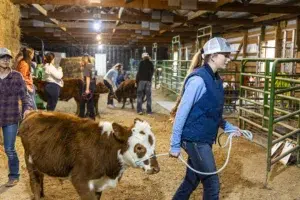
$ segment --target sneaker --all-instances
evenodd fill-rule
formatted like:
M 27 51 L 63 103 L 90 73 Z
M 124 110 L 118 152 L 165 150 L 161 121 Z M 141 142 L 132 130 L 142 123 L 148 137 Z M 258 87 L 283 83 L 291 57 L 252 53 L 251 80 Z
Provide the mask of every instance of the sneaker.
M 12 187 L 16 185 L 18 185 L 16 184 L 20 181 L 17 179 L 11 179 L 4 185 L 7 187 Z
M 108 104 L 107 107 L 111 109 L 115 108 L 115 106 L 111 104 Z
M 147 112 L 147 115 L 152 115 L 154 113 L 152 112 Z
M 143 115 L 143 112 L 138 112 L 138 115 Z

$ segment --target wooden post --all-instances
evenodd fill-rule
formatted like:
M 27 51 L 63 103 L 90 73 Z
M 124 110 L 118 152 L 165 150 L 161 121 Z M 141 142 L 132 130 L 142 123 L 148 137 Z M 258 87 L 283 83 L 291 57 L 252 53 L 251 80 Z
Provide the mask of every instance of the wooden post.
M 275 58 L 280 58 L 281 56 L 282 45 L 281 36 L 282 29 L 281 28 L 279 23 L 276 28 L 275 35 Z
M 300 50 L 300 16 L 298 16 L 296 20 L 296 36 L 295 40 L 297 41 L 295 41 L 296 45 L 295 47 L 296 49 L 297 54 Z
M 243 41 L 243 58 L 245 58 L 247 54 L 247 50 L 248 40 L 248 31 L 246 31 L 244 32 Z

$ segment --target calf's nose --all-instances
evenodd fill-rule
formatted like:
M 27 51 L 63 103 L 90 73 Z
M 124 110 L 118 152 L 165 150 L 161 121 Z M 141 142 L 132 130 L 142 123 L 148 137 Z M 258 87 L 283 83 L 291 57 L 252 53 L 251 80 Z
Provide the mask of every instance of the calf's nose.
M 157 166 L 153 168 L 153 172 L 154 174 L 159 172 L 160 170 L 159 166 Z

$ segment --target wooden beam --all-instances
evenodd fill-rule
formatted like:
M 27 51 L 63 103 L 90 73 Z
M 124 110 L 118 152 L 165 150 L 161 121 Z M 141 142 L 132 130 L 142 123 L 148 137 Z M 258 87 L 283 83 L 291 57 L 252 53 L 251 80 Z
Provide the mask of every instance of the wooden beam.
M 13 3 L 18 4 L 39 4 L 62 5 L 79 5 L 93 7 L 101 6 L 102 7 L 116 7 L 133 8 L 142 9 L 146 8 L 155 9 L 164 9 L 169 10 L 180 9 L 180 6 L 174 6 L 172 7 L 168 6 L 168 1 L 163 0 L 136 0 L 130 3 L 126 4 L 124 0 L 72 0 L 16 0 L 12 0 Z M 247 5 L 238 2 L 228 3 L 226 1 L 222 1 L 221 5 L 219 2 L 215 3 L 207 2 L 198 2 L 197 7 L 193 10 L 212 11 L 214 12 L 219 11 L 242 12 L 256 13 L 255 14 L 267 13 L 299 14 L 300 6 L 273 5 L 261 4 L 263 3 L 257 4 L 251 3 Z M 223 5 L 222 3 L 227 3 Z
M 132 30 L 144 30 L 149 31 L 152 33 L 156 33 L 159 31 L 152 31 L 148 29 L 150 28 L 142 28 L 141 24 L 122 24 L 118 26 L 112 23 L 102 23 L 103 27 L 102 28 L 104 32 L 108 30 L 110 30 L 114 29 L 127 31 Z M 97 32 L 91 27 L 93 27 L 93 23 L 87 22 L 65 22 L 60 24 L 64 26 L 65 27 L 71 32 L 76 29 L 89 32 Z M 55 28 L 56 26 L 52 24 L 48 23 L 41 22 L 40 24 L 36 24 L 35 20 L 30 20 L 26 21 L 22 21 L 20 22 L 21 28 L 31 28 L 29 27 L 41 29 L 42 28 Z M 197 30 L 197 28 L 179 28 L 173 27 L 169 30 L 171 30 L 175 32 L 193 32 Z M 164 27 L 163 24 L 162 27 Z
M 254 23 L 259 22 L 267 21 L 276 19 L 280 17 L 287 15 L 285 14 L 279 14 L 273 13 L 271 14 L 270 14 L 259 17 L 254 18 L 253 21 Z
M 50 21 L 56 26 L 63 31 L 74 40 L 76 41 L 76 39 L 69 33 L 67 31 L 66 27 L 65 27 L 62 25 L 61 25 L 59 21 L 53 18 L 48 17 L 47 10 L 46 10 L 41 6 L 38 4 L 32 4 L 32 7 L 38 11 L 39 13 L 48 18 L 49 18 Z
M 218 0 L 218 2 L 216 4 L 216 8 L 218 8 L 226 4 L 234 2 L 234 0 Z
M 279 22 L 276 28 L 275 37 L 275 58 L 279 58 L 281 57 L 282 45 L 282 40 L 281 36 L 282 34 L 282 30 Z
M 117 27 L 120 23 L 120 19 L 121 21 L 122 14 L 124 10 L 124 9 L 122 6 L 120 9 L 119 7 L 118 16 L 118 20 L 116 21 L 116 25 Z M 113 32 L 113 35 L 115 33 L 116 29 L 114 28 L 112 32 Z
M 188 20 L 192 20 L 196 18 L 200 17 L 200 16 L 205 14 L 209 12 L 207 11 L 205 11 L 200 8 L 198 11 L 188 16 Z M 219 1 L 215 4 L 214 8 L 214 12 L 215 11 L 222 6 L 226 4 L 231 3 L 234 1 L 232 0 L 217 0 Z
M 142 9 L 146 8 L 155 9 L 178 9 L 181 7 L 169 7 L 167 1 L 155 0 L 136 0 L 129 3 L 127 3 L 123 0 L 100 0 L 102 1 L 96 0 L 45 0 L 14 0 L 13 3 L 18 4 L 33 4 L 37 3 L 40 4 L 61 5 L 78 5 L 94 7 L 116 7 L 133 8 L 137 8 Z
M 300 16 L 298 16 L 296 20 L 296 43 L 295 41 L 296 45 L 297 52 L 300 52 Z
M 96 18 L 96 15 L 91 13 L 68 12 L 62 12 L 48 11 L 48 16 L 53 17 L 57 19 L 68 20 L 92 20 Z M 143 21 L 154 22 L 159 22 L 162 20 L 160 19 L 152 19 L 152 16 L 143 14 L 133 15 L 125 15 L 123 12 L 122 17 L 123 18 L 119 21 L 128 22 L 139 22 Z M 116 14 L 101 14 L 101 16 L 100 20 L 103 21 L 115 21 L 119 20 L 118 15 Z M 174 15 L 174 21 L 177 22 L 185 22 L 187 18 L 187 17 L 182 16 Z
M 252 19 L 248 19 L 242 18 L 243 19 L 233 18 L 217 18 L 213 19 L 209 18 L 200 17 L 195 20 L 186 22 L 189 24 L 198 25 L 235 25 L 239 24 L 246 25 L 253 25 L 253 21 Z
M 205 14 L 209 12 L 208 11 L 204 11 L 200 8 L 197 12 L 188 15 L 188 19 L 186 20 L 186 24 L 187 22 L 200 17 L 200 16 Z M 217 9 L 222 6 L 228 3 L 230 3 L 234 0 L 219 0 L 214 6 L 215 9 Z M 164 29 L 159 32 L 159 34 L 162 34 L 170 30 L 170 29 L 182 26 L 185 23 L 178 23 L 178 24 L 170 26 L 169 28 Z M 152 36 L 155 37 L 155 35 Z
M 242 57 L 245 58 L 247 56 L 247 52 L 248 40 L 248 31 L 245 31 L 243 37 L 243 53 Z
M 34 8 L 42 14 L 43 16 L 48 17 L 47 12 L 47 10 L 46 10 L 41 6 L 37 4 L 32 4 L 33 9 Z M 64 26 L 60 25 L 59 21 L 53 18 L 49 18 L 52 23 L 53 21 L 53 24 L 57 25 L 61 30 L 66 31 L 66 28 Z
M 234 56 L 233 60 L 236 60 L 243 46 L 243 44 L 244 38 L 240 43 L 240 44 L 236 53 Z

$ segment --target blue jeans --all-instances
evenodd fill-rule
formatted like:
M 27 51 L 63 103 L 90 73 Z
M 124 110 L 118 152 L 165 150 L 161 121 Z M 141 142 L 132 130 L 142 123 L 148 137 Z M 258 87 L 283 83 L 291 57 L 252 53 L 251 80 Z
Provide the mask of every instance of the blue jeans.
M 18 124 L 13 124 L 11 125 L 4 126 L 2 127 L 3 133 L 3 135 L 5 152 L 8 158 L 9 172 L 9 176 L 8 174 L 9 179 L 19 179 L 19 161 L 18 156 L 15 149 L 15 144 L 17 133 L 18 128 Z
M 60 93 L 60 86 L 54 83 L 50 83 L 52 82 L 46 84 L 48 85 L 45 86 L 45 90 L 47 99 L 47 111 L 54 111 L 56 107 L 59 97 Z
M 180 186 L 174 195 L 173 200 L 188 200 L 191 194 L 197 187 L 200 182 L 200 180 L 203 185 L 203 200 L 219 200 L 219 193 L 220 187 L 218 175 L 201 175 L 194 172 L 187 168 L 186 174 L 184 179 Z M 182 148 L 187 152 L 188 156 L 188 164 L 193 168 L 199 171 L 204 172 L 212 172 L 216 171 L 216 167 L 211 145 L 207 143 L 192 142 L 182 141 Z
M 37 110 L 37 108 L 35 100 L 35 89 L 33 86 L 33 92 L 28 91 L 28 94 L 30 98 L 31 105 L 34 110 Z
M 147 108 L 147 113 L 152 113 L 152 100 L 151 95 L 152 85 L 151 81 L 139 81 L 137 91 L 137 113 L 142 112 L 142 106 L 144 97 L 146 96 L 147 103 L 146 110 Z

